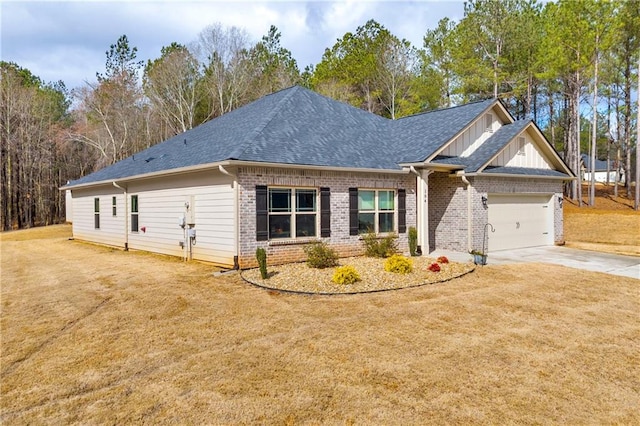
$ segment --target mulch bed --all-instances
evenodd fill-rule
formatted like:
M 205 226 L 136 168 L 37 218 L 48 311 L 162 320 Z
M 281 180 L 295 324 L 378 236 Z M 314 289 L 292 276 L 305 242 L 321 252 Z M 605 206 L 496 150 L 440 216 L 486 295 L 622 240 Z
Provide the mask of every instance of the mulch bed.
M 436 259 L 427 257 L 417 257 L 411 258 L 413 265 L 413 272 L 406 274 L 391 273 L 384 270 L 384 263 L 386 259 L 363 257 L 340 258 L 339 266 L 350 265 L 354 267 L 362 279 L 354 284 L 344 285 L 337 284 L 332 281 L 335 268 L 317 269 L 309 267 L 306 263 L 294 263 L 268 267 L 269 278 L 265 280 L 261 279 L 259 268 L 242 271 L 242 278 L 249 283 L 268 289 L 299 293 L 322 294 L 347 294 L 373 292 L 393 290 L 443 282 L 466 275 L 475 269 L 475 265 L 471 262 L 467 263 L 452 262 L 439 264 L 441 269 L 438 273 L 427 270 L 431 264 L 436 263 Z

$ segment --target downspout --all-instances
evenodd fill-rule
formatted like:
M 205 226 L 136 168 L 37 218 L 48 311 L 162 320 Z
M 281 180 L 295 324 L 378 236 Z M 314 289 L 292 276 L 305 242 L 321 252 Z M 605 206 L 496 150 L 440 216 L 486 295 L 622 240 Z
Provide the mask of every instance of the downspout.
M 127 189 L 121 186 L 114 181 L 112 183 L 114 187 L 115 187 L 123 191 L 124 195 L 124 217 L 125 221 L 124 233 L 125 237 L 124 250 L 128 252 L 128 202 Z
M 240 233 L 239 228 L 240 224 L 239 217 L 239 194 L 237 174 L 233 174 L 228 171 L 221 165 L 218 166 L 220 172 L 225 175 L 230 177 L 233 179 L 234 199 L 234 211 L 235 245 L 235 250 L 236 254 L 234 257 L 234 264 L 233 268 L 238 271 L 239 267 L 239 261 Z
M 467 237 L 468 245 L 467 250 L 469 253 L 472 249 L 472 245 L 471 241 L 472 235 L 472 213 L 471 200 L 472 202 L 470 187 L 471 189 L 471 184 L 465 175 L 464 171 L 460 171 L 456 174 L 461 177 L 462 182 L 466 185 L 467 197 Z

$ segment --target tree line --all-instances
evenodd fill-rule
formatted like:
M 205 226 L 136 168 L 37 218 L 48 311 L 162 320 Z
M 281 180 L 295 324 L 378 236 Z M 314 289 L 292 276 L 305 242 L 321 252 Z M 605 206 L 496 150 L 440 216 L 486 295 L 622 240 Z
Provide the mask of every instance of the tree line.
M 637 141 L 638 106 L 632 102 L 632 93 L 638 89 L 640 39 L 640 1 L 559 1 L 542 5 L 533 0 L 475 0 L 466 2 L 464 16 L 458 23 L 445 17 L 432 29 L 426 30 L 421 47 L 399 38 L 372 19 L 327 47 L 319 63 L 300 70 L 290 51 L 281 45 L 281 32 L 274 26 L 258 41 L 253 43 L 245 29 L 214 24 L 206 28 L 188 45 L 173 43 L 162 48 L 159 57 L 145 62 L 137 58 L 137 50 L 123 34 L 106 52 L 105 70 L 83 86 L 69 91 L 62 82 L 46 83 L 15 63 L 0 62 L 0 112 L 2 201 L 1 220 L 3 230 L 55 223 L 64 220 L 64 196 L 57 189 L 68 181 L 116 162 L 136 152 L 278 90 L 299 84 L 325 95 L 391 119 L 425 111 L 493 97 L 500 98 L 515 117 L 533 119 L 575 172 L 579 169 L 580 153 L 589 153 L 591 158 L 614 159 L 627 176 L 625 184 L 629 193 Z M 575 182 L 567 187 L 568 194 L 582 203 L 581 185 Z M 588 204 L 595 202 L 590 190 Z

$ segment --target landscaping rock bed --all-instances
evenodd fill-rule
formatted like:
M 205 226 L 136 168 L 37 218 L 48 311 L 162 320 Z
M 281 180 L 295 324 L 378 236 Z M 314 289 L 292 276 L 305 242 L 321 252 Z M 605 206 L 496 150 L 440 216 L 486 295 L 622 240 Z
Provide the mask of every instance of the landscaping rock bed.
M 385 259 L 365 257 L 340 258 L 339 266 L 352 265 L 360 276 L 361 280 L 353 284 L 345 285 L 336 284 L 332 280 L 333 275 L 336 268 L 317 269 L 309 267 L 306 263 L 295 263 L 268 267 L 269 278 L 265 280 L 261 278 L 259 268 L 242 271 L 242 276 L 245 281 L 264 288 L 291 292 L 321 294 L 345 294 L 371 292 L 406 288 L 447 281 L 464 275 L 474 270 L 475 266 L 471 263 L 439 263 L 440 272 L 433 272 L 428 269 L 432 264 L 437 263 L 437 259 L 426 257 L 412 257 L 413 272 L 405 274 L 387 272 L 384 268 Z

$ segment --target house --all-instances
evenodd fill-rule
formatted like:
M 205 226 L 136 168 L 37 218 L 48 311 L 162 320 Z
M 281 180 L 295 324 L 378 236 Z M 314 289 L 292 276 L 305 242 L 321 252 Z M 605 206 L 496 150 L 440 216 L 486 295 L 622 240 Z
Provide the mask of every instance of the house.
M 362 254 L 361 234 L 370 230 L 381 235 L 396 232 L 400 249 L 408 250 L 407 229 L 417 227 L 419 243 L 424 253 L 437 249 L 464 251 L 482 248 L 489 222 L 495 230 L 487 235 L 489 251 L 563 243 L 562 182 L 576 178 L 532 121 L 515 121 L 499 100 L 490 100 L 389 120 L 296 86 L 272 94 L 169 139 L 110 166 L 69 183 L 61 189 L 71 191 L 74 238 L 125 248 L 175 255 L 243 268 L 254 266 L 256 248 L 265 247 L 271 264 L 305 259 L 303 246 L 324 240 L 342 256 Z
M 613 160 L 609 162 L 609 167 L 607 167 L 607 160 L 601 160 L 595 159 L 595 172 L 594 177 L 596 182 L 605 183 L 616 183 L 616 161 Z M 589 154 L 581 154 L 580 164 L 582 175 L 582 180 L 587 182 L 591 181 L 591 160 Z M 618 183 L 624 183 L 624 172 L 618 166 Z

